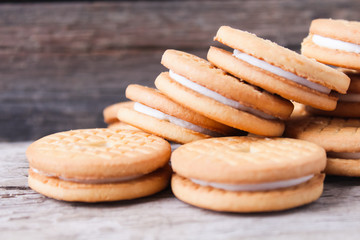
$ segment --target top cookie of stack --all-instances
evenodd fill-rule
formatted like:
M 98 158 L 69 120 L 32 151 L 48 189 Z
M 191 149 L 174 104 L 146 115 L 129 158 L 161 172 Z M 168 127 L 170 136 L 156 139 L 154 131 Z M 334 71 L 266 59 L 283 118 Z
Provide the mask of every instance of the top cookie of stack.
M 360 66 L 360 22 L 342 20 L 326 19 L 317 19 L 312 21 L 309 32 L 309 35 L 303 41 L 301 50 L 303 55 L 314 59 L 322 63 L 328 64 L 339 67 L 339 70 L 346 74 L 351 80 L 350 86 L 346 95 L 342 94 L 338 94 L 339 102 L 336 108 L 332 111 L 323 111 L 309 107 L 306 109 L 311 113 L 317 115 L 340 117 L 350 117 L 354 118 L 360 116 L 360 93 L 359 74 Z
M 360 22 L 342 20 L 326 19 L 317 19 L 312 21 L 310 28 L 310 32 L 307 38 L 305 38 L 302 44 L 302 54 L 308 57 L 313 58 L 320 62 L 331 65 L 351 69 L 360 70 Z

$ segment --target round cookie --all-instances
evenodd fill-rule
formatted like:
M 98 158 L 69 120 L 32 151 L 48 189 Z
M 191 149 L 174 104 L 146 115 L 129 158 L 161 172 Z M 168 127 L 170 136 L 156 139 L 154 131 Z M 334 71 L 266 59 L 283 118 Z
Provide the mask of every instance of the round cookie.
M 108 125 L 108 128 L 111 129 L 115 129 L 130 130 L 134 130 L 141 131 L 141 130 L 137 128 L 123 122 L 118 121 L 113 123 L 112 123 Z
M 159 75 L 155 81 L 156 87 L 170 98 L 179 103 L 214 120 L 235 128 L 260 135 L 269 136 L 281 136 L 284 127 L 283 122 L 278 119 L 284 119 L 288 118 L 292 112 L 293 106 L 289 101 L 260 90 L 237 79 L 226 74 L 221 70 L 214 67 L 205 60 L 184 52 L 173 50 L 167 50 L 163 55 L 162 60 L 162 64 L 170 69 L 169 73 L 163 73 Z
M 335 110 L 331 111 L 324 111 L 316 109 L 310 107 L 306 107 L 306 110 L 311 113 L 317 115 L 327 116 L 340 117 L 351 117 L 360 118 L 360 73 L 357 71 L 346 69 L 339 69 L 343 72 L 348 75 L 351 80 L 350 85 L 348 91 L 346 95 L 340 94 L 338 95 L 339 99 Z
M 120 102 L 106 107 L 103 111 L 104 122 L 110 125 L 110 124 L 119 122 L 118 118 L 117 117 L 117 113 L 119 108 L 124 107 L 129 108 L 133 108 L 133 106 L 134 102 L 130 101 L 125 101 L 127 102 Z
M 208 53 L 208 60 L 216 66 L 231 74 L 268 91 L 279 95 L 287 99 L 291 100 L 320 109 L 329 111 L 335 109 L 337 98 L 330 94 L 331 90 L 346 94 L 350 80 L 345 74 L 313 60 L 305 57 L 278 45 L 268 40 L 262 39 L 253 34 L 232 28 L 227 26 L 224 26 L 219 29 L 214 39 L 234 49 L 234 53 L 229 52 L 215 47 L 211 47 Z
M 132 84 L 126 88 L 126 97 L 134 101 L 135 103 L 133 109 L 125 108 L 119 108 L 118 115 L 119 120 L 131 125 L 146 132 L 148 132 L 172 141 L 180 143 L 187 143 L 193 141 L 211 137 L 212 136 L 221 136 L 235 133 L 235 129 L 222 124 L 210 119 L 176 103 L 160 92 L 150 88 L 138 85 Z
M 302 119 L 287 122 L 287 125 L 285 133 L 286 136 L 313 142 L 323 147 L 327 152 L 328 158 L 325 172 L 332 175 L 353 176 L 360 177 L 360 120 L 353 118 L 348 119 L 338 118 L 314 117 L 307 117 Z
M 294 139 L 278 138 L 236 137 L 228 137 L 202 140 L 183 145 L 173 152 L 171 159 L 172 167 L 174 172 L 171 185 L 173 191 L 176 197 L 185 202 L 199 207 L 217 211 L 240 212 L 263 212 L 284 210 L 307 204 L 319 198 L 322 192 L 324 176 L 321 172 L 325 167 L 326 161 L 326 155 L 324 149 L 313 143 Z
M 161 138 L 139 131 L 134 131 L 103 129 L 83 129 L 56 133 L 42 138 L 36 141 L 29 146 L 26 152 L 30 167 L 28 180 L 30 188 L 45 195 L 59 200 L 89 202 L 112 201 L 137 198 L 153 194 L 163 189 L 167 186 L 171 171 L 168 166 L 168 162 L 171 151 L 170 144 Z
M 308 57 L 316 59 L 318 61 L 323 63 L 341 67 L 360 70 L 360 22 L 352 21 L 329 19 L 314 19 L 311 24 L 309 34 L 303 41 L 301 50 L 302 54 Z

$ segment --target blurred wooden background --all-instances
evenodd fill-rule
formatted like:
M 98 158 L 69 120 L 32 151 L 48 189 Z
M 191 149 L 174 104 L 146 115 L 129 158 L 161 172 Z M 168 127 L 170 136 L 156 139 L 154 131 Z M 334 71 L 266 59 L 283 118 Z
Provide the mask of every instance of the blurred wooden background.
M 255 33 L 294 50 L 298 51 L 302 40 L 306 36 L 311 20 L 317 18 L 342 18 L 350 20 L 360 20 L 360 0 L 331 0 L 315 1 L 311 0 L 297 1 L 270 0 L 222 1 L 138 1 L 84 2 L 18 1 L 0 4 L 0 141 L 15 141 L 35 139 L 53 132 L 78 128 L 103 127 L 102 109 L 110 104 L 125 100 L 124 91 L 129 82 L 152 86 L 155 78 L 160 72 L 165 70 L 159 63 L 163 51 L 169 47 L 190 52 L 205 58 L 208 47 L 214 43 L 212 39 L 220 25 L 228 25 Z

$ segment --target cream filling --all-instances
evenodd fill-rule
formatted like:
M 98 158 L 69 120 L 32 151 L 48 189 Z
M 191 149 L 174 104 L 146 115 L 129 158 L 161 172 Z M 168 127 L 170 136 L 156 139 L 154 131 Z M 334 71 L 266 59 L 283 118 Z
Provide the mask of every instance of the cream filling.
M 360 102 L 360 94 L 353 93 L 349 93 L 347 94 L 337 94 L 338 98 L 339 98 L 338 101 L 349 102 Z
M 360 53 L 360 45 L 343 41 L 326 37 L 325 37 L 318 35 L 313 35 L 312 38 L 313 43 L 314 43 L 319 46 L 332 49 L 340 50 L 348 52 L 357 53 L 357 54 Z
M 249 107 L 243 105 L 238 102 L 231 99 L 225 97 L 211 90 L 196 83 L 195 83 L 188 79 L 182 76 L 175 73 L 171 70 L 169 70 L 169 74 L 172 79 L 184 86 L 196 92 L 215 100 L 221 103 L 236 109 L 247 112 L 262 118 L 267 119 L 278 119 L 275 117 L 270 115 L 256 109 Z
M 280 76 L 289 80 L 310 88 L 317 91 L 327 94 L 331 93 L 331 89 L 328 88 L 319 84 L 312 82 L 308 80 L 290 72 L 284 70 L 278 67 L 272 65 L 264 61 L 244 53 L 238 50 L 234 49 L 233 54 L 233 56 L 250 64 L 257 67 L 272 73 L 276 75 Z
M 360 152 L 327 152 L 327 156 L 331 158 L 335 158 L 348 159 L 359 159 L 360 161 Z
M 178 126 L 192 130 L 201 133 L 211 136 L 222 136 L 222 135 L 213 131 L 209 130 L 181 119 L 172 116 L 164 113 L 155 109 L 149 107 L 135 101 L 134 106 L 134 110 L 136 111 L 147 115 L 161 120 L 165 120 L 170 122 Z
M 99 179 L 84 179 L 68 178 L 60 176 L 53 175 L 51 174 L 45 173 L 41 171 L 31 167 L 32 171 L 38 174 L 48 177 L 54 177 L 64 181 L 80 183 L 87 184 L 98 184 L 117 183 L 124 182 L 133 180 L 141 177 L 145 175 L 142 175 L 144 174 L 131 176 L 115 178 Z
M 225 184 L 221 183 L 209 182 L 191 178 L 190 180 L 196 184 L 203 186 L 207 186 L 228 191 L 264 191 L 277 189 L 291 187 L 305 182 L 311 179 L 314 175 L 310 175 L 294 179 L 279 181 L 271 182 L 256 184 Z

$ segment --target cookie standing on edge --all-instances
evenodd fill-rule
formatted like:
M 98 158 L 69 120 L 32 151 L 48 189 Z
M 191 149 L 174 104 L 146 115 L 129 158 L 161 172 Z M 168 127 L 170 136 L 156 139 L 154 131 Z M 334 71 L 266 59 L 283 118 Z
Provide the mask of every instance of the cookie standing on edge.
M 325 170 L 325 174 L 347 176 L 360 177 L 360 119 L 347 119 L 337 118 L 315 117 L 307 117 L 302 119 L 288 122 L 287 125 L 285 134 L 287 137 L 291 137 L 308 141 L 315 143 L 323 147 L 327 152 L 327 158 L 328 156 L 327 165 Z
M 141 130 L 137 128 L 120 121 L 117 117 L 117 113 L 120 107 L 121 108 L 133 108 L 134 102 L 130 101 L 125 101 L 127 102 L 120 102 L 106 107 L 103 111 L 104 122 L 108 124 L 108 128 L 111 129 L 133 130 L 137 130 L 139 131 Z
M 46 196 L 60 200 L 68 201 L 91 202 L 112 201 L 132 199 L 147 196 L 160 191 L 168 185 L 171 172 L 168 162 L 171 153 L 170 144 L 161 138 L 139 131 L 133 131 L 102 129 L 84 129 L 57 133 L 38 139 L 28 147 L 26 154 L 30 165 L 28 183 L 32 189 Z
M 235 129 L 229 127 L 208 118 L 182 106 L 168 98 L 168 97 L 154 89 L 138 85 L 132 84 L 127 87 L 125 96 L 135 102 L 133 109 L 125 108 L 119 108 L 118 115 L 119 120 L 145 131 L 175 142 L 181 143 L 185 143 L 210 137 L 211 136 L 221 136 L 235 133 Z
M 216 68 L 205 60 L 193 55 L 184 52 L 173 50 L 167 50 L 163 55 L 161 63 L 171 71 L 159 75 L 155 81 L 156 87 L 170 98 L 179 103 L 214 120 L 235 128 L 260 135 L 269 136 L 280 136 L 284 129 L 284 123 L 279 119 L 285 119 L 289 117 L 293 109 L 291 102 L 279 97 L 260 90 L 233 77 L 228 75 L 220 69 Z
M 320 109 L 329 111 L 334 110 L 336 106 L 337 98 L 330 94 L 332 89 L 340 93 L 346 93 L 350 80 L 345 74 L 301 55 L 295 52 L 280 46 L 268 40 L 262 39 L 253 34 L 239 30 L 226 26 L 221 26 L 214 39 L 234 49 L 233 53 L 215 47 L 211 47 L 208 53 L 208 60 L 216 66 L 233 75 L 270 92 L 275 93 L 287 99 L 291 100 Z
M 318 61 L 323 63 L 341 67 L 360 70 L 360 22 L 352 21 L 328 19 L 314 19 L 311 24 L 309 34 L 303 41 L 301 50 L 302 54 L 308 57 L 316 59 Z
M 346 69 L 341 69 L 341 71 L 348 75 L 351 80 L 349 88 L 347 94 L 339 94 L 338 96 L 339 98 L 336 109 L 332 111 L 324 111 L 316 109 L 310 107 L 306 107 L 307 111 L 316 115 L 330 116 L 337 117 L 353 117 L 360 118 L 360 72 L 352 70 Z
M 239 212 L 263 212 L 284 210 L 307 204 L 318 199 L 322 193 L 324 176 L 321 172 L 325 167 L 326 161 L 326 155 L 324 149 L 315 144 L 295 139 L 277 138 L 227 137 L 225 138 L 215 138 L 197 141 L 192 143 L 183 145 L 173 152 L 171 161 L 174 172 L 171 182 L 172 190 L 176 197 L 185 202 L 195 206 L 216 211 Z

